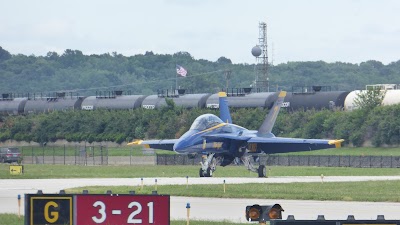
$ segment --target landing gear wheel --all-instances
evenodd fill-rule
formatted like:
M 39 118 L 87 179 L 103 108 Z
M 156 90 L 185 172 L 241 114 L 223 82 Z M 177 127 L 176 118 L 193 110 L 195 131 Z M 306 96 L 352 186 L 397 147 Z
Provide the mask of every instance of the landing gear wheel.
M 204 177 L 203 171 L 201 167 L 199 171 L 199 176 L 202 177 Z
M 206 172 L 205 177 L 212 177 L 212 173 L 213 173 L 212 169 L 209 167 L 208 167 Z
M 266 177 L 267 175 L 266 169 L 265 165 L 260 165 L 258 168 L 258 177 Z

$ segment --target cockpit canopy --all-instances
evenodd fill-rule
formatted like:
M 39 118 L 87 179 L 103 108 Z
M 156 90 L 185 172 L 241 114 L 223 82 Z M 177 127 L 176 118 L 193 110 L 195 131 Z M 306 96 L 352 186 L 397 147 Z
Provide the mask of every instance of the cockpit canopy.
M 220 124 L 224 122 L 218 117 L 212 114 L 204 114 L 195 119 L 195 120 L 190 128 L 190 130 L 204 130 Z

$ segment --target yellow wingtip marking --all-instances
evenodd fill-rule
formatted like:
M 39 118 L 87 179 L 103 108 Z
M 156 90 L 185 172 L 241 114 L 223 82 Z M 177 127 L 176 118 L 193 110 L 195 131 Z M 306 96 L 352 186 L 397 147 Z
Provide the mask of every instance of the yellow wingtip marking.
M 218 95 L 220 97 L 227 97 L 227 96 L 226 92 L 219 92 Z
M 344 142 L 344 139 L 340 139 L 338 140 L 331 140 L 327 143 L 330 145 L 333 145 L 334 144 L 336 148 L 341 148 L 341 143 Z
M 136 140 L 134 141 L 127 144 L 128 145 L 139 145 L 144 141 L 142 140 Z
M 285 97 L 287 92 L 286 91 L 282 91 L 280 92 L 278 97 Z

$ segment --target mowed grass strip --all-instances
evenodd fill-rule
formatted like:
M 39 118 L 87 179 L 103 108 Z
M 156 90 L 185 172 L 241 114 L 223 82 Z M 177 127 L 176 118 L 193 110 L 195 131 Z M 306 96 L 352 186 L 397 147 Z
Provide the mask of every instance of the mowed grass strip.
M 277 154 L 280 155 L 325 155 L 323 156 L 330 155 L 352 156 L 400 156 L 400 148 L 396 147 L 343 147 L 341 148 L 336 148 L 319 150 L 307 151 L 299 152 L 283 153 Z
M 0 214 L 0 225 L 23 225 L 24 223 L 24 216 L 19 217 L 15 214 Z M 190 224 L 193 225 L 229 225 L 233 224 L 232 222 L 226 221 L 217 222 L 215 221 L 204 221 L 194 220 L 190 220 Z M 171 220 L 170 223 L 172 225 L 187 225 L 186 220 Z M 249 225 L 249 223 L 234 223 L 236 225 Z
M 378 202 L 400 202 L 400 194 L 397 190 L 400 185 L 400 181 L 368 181 L 366 182 L 336 182 L 312 183 L 267 184 L 226 184 L 226 191 L 224 194 L 223 184 L 217 185 L 188 185 L 169 185 L 157 186 L 158 194 L 166 194 L 174 196 L 205 197 L 228 198 L 246 198 L 269 199 L 313 200 L 361 201 Z M 155 190 L 155 186 L 144 186 L 142 190 L 140 186 L 91 186 L 69 189 L 66 190 L 67 193 L 82 193 L 83 190 L 88 190 L 90 194 L 103 194 L 110 189 L 113 193 L 126 194 L 133 190 L 138 194 L 150 194 Z
M 119 147 L 113 147 L 93 145 L 87 144 L 86 147 L 83 143 L 82 145 L 72 146 L 51 146 L 51 145 L 43 147 L 36 146 L 24 147 L 20 147 L 23 155 L 30 156 L 35 156 L 39 157 L 44 156 L 74 156 L 79 156 L 85 148 L 88 155 L 101 156 L 99 155 L 118 156 L 143 156 L 142 146 L 130 146 L 122 145 Z M 400 148 L 396 147 L 343 147 L 339 148 L 299 152 L 285 153 L 278 154 L 281 155 L 330 155 L 353 156 L 400 156 Z M 174 151 L 156 150 L 156 154 L 176 154 Z
M 34 165 L 30 164 L 24 165 L 24 174 L 20 175 L 10 175 L 9 168 L 9 164 L 0 164 L 0 179 L 29 179 L 52 178 L 130 178 L 153 177 L 199 177 L 199 166 L 174 166 L 152 165 L 128 166 L 130 165 L 112 166 L 90 166 L 68 165 Z M 400 176 L 400 170 L 397 168 L 361 168 L 339 167 L 287 167 L 277 166 L 273 167 L 267 166 L 267 172 L 269 177 L 284 176 L 319 176 L 322 174 L 325 176 Z M 213 176 L 216 177 L 257 177 L 256 173 L 249 172 L 244 166 L 232 166 L 222 167 L 218 166 Z
M 0 225 L 23 225 L 24 223 L 24 216 L 18 217 L 18 215 L 14 214 L 4 213 L 6 214 L 0 214 Z

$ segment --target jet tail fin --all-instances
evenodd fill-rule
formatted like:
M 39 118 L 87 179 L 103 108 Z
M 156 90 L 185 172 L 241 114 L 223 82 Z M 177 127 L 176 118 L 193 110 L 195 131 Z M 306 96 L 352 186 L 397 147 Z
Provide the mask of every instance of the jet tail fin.
M 278 96 L 278 98 L 271 109 L 270 110 L 264 121 L 260 127 L 258 131 L 258 133 L 260 136 L 271 133 L 272 129 L 274 125 L 280 109 L 286 95 L 286 91 L 281 91 Z
M 219 92 L 218 94 L 219 98 L 219 102 L 220 116 L 221 120 L 225 122 L 226 123 L 232 123 L 232 121 L 228 105 L 227 95 L 226 92 Z

